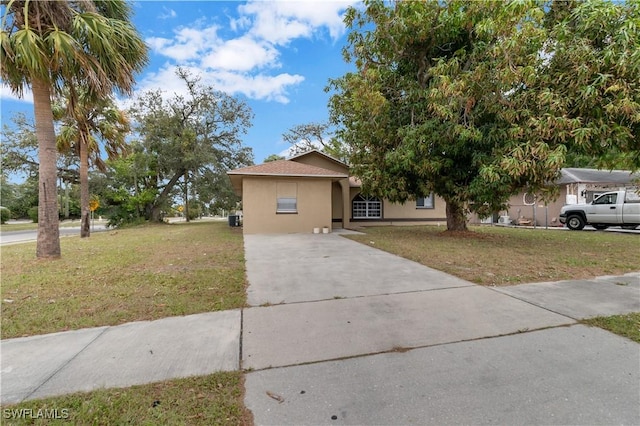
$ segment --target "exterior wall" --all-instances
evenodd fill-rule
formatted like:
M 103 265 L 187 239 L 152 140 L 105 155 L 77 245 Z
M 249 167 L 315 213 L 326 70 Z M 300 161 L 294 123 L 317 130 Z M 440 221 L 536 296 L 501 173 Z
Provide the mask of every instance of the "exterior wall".
M 310 153 L 310 154 L 296 158 L 292 159 L 292 161 L 326 169 L 335 171 L 341 173 L 348 174 L 348 168 L 345 166 L 337 163 L 318 154 Z
M 604 183 L 571 183 L 559 186 L 559 192 L 557 198 L 547 203 L 539 202 L 535 206 L 529 205 L 525 205 L 523 199 L 525 193 L 521 192 L 511 197 L 508 202 L 509 206 L 508 210 L 499 212 L 499 213 L 493 222 L 500 222 L 499 216 L 508 216 L 512 224 L 519 225 L 517 224 L 546 227 L 560 227 L 564 226 L 559 222 L 559 216 L 561 208 L 567 204 L 584 204 L 590 202 L 593 197 L 593 194 L 624 189 L 625 185 Z M 470 217 L 470 223 L 487 223 L 482 221 L 474 213 Z
M 334 227 L 342 227 L 343 211 L 342 192 L 342 188 L 339 182 L 332 182 L 332 219 Z
M 316 178 L 294 178 L 254 177 L 245 176 L 243 180 L 243 232 L 247 234 L 288 233 L 311 233 L 315 227 L 331 227 L 332 211 L 332 183 L 330 179 Z M 277 182 L 297 183 L 297 213 L 276 213 L 277 203 Z
M 393 219 L 423 219 L 427 218 L 442 219 L 446 220 L 446 205 L 443 199 L 442 199 L 434 195 L 434 209 L 416 207 L 416 202 L 411 200 L 407 201 L 404 205 L 397 203 L 392 203 L 386 200 L 383 201 L 383 217 Z
M 350 223 L 357 226 L 365 226 L 370 225 L 374 226 L 387 225 L 410 225 L 430 223 L 446 223 L 446 206 L 444 200 L 439 197 L 434 196 L 434 209 L 424 208 L 417 208 L 415 201 L 408 201 L 404 204 L 394 203 L 386 200 L 382 200 L 382 218 L 378 219 L 352 219 L 352 202 L 354 197 L 360 192 L 360 188 L 351 187 L 349 195 L 349 204 L 348 208 Z
M 557 226 L 561 227 L 562 225 L 559 221 L 559 215 L 561 207 L 566 204 L 567 189 L 566 185 L 562 185 L 559 189 L 558 197 L 554 200 L 547 203 L 540 201 L 534 205 L 525 205 L 523 201 L 524 191 L 511 197 L 509 201 L 509 209 L 505 212 L 501 212 L 501 215 L 508 215 L 513 224 L 519 224 L 518 221 L 522 219 L 522 224 L 549 227 Z M 535 216 L 535 224 L 533 221 Z

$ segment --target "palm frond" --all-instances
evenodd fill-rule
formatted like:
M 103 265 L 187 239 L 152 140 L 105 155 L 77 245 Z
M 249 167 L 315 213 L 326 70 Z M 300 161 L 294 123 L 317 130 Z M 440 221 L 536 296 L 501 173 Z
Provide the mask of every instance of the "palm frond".
M 34 31 L 28 28 L 24 28 L 15 32 L 12 37 L 13 41 L 12 46 L 15 53 L 13 63 L 18 70 L 33 78 L 39 78 L 49 82 L 50 77 L 48 56 L 44 41 L 40 35 Z

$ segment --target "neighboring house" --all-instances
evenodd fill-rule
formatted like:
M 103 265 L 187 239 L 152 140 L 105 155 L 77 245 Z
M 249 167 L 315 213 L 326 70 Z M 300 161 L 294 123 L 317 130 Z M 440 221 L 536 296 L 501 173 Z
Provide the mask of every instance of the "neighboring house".
M 302 233 L 313 232 L 314 228 L 346 228 L 371 225 L 414 224 L 425 223 L 446 223 L 445 203 L 442 199 L 432 196 L 401 204 L 362 195 L 360 181 L 350 176 L 347 165 L 317 150 L 312 150 L 285 160 L 279 160 L 233 170 L 228 173 L 235 191 L 242 199 L 243 209 L 243 231 L 248 234 L 283 233 Z
M 554 183 L 558 186 L 559 194 L 557 199 L 546 204 L 542 201 L 536 200 L 534 195 L 522 192 L 510 198 L 508 210 L 484 221 L 480 221 L 477 217 L 473 217 L 472 222 L 478 223 L 480 222 L 486 223 L 497 222 L 527 225 L 546 226 L 563 226 L 559 221 L 559 215 L 561 207 L 567 204 L 581 204 L 590 203 L 595 198 L 604 192 L 618 190 L 634 186 L 634 180 L 640 178 L 640 174 L 634 174 L 629 171 L 615 170 L 611 171 L 581 168 L 563 168 L 559 179 Z

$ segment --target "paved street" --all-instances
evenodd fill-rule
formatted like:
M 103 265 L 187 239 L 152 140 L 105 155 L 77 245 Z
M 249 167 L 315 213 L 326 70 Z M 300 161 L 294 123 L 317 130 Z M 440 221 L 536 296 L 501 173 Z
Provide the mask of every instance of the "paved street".
M 37 237 L 37 230 L 24 230 L 20 231 L 2 231 L 0 234 L 0 245 L 4 245 L 36 241 Z M 60 237 L 75 236 L 80 236 L 80 226 L 78 221 L 78 226 L 68 226 L 60 227 Z M 107 230 L 106 226 L 102 223 L 92 225 L 91 232 L 101 232 Z

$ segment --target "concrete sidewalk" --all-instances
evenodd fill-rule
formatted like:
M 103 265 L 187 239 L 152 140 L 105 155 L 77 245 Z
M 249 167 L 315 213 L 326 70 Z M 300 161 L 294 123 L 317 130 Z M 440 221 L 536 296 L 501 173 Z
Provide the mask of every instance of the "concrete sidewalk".
M 154 321 L 130 323 L 118 326 L 94 328 L 0 341 L 1 367 L 0 373 L 1 395 L 0 401 L 3 405 L 22 401 L 102 388 L 130 386 L 181 377 L 209 374 L 218 371 L 230 371 L 239 369 L 239 356 L 241 311 L 235 310 L 161 319 Z
M 578 324 L 579 318 L 640 311 L 640 273 L 591 280 L 530 284 L 498 288 L 481 287 L 418 264 L 332 234 L 244 236 L 250 308 L 225 311 L 0 341 L 0 400 L 3 404 L 105 387 L 121 387 L 220 371 L 246 369 L 245 404 L 252 410 L 256 424 L 640 424 L 640 345 L 602 330 Z

